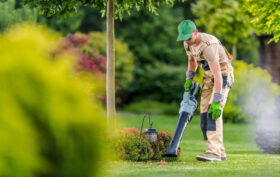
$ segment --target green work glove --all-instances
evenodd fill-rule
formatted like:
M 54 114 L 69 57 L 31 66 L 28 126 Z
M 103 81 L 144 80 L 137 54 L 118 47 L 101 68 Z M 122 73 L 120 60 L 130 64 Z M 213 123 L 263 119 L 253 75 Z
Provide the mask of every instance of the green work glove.
M 208 114 L 212 113 L 212 118 L 213 120 L 217 120 L 221 115 L 222 110 L 221 105 L 221 103 L 219 102 L 213 102 L 210 106 L 209 111 L 208 109 Z
M 184 85 L 185 91 L 188 92 L 190 91 L 190 88 L 193 80 L 191 79 L 187 79 Z

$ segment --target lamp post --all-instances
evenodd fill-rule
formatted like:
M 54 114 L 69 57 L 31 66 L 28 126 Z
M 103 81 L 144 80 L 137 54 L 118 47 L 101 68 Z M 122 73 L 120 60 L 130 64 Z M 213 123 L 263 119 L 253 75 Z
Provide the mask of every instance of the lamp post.
M 147 129 L 145 129 L 144 134 L 145 138 L 151 143 L 157 142 L 158 133 L 157 133 L 156 129 L 152 128 L 152 124 L 150 120 L 150 114 L 145 114 L 142 120 L 142 122 L 140 134 L 141 136 L 142 131 L 145 118 L 147 118 L 148 116 L 149 120 L 149 128 Z

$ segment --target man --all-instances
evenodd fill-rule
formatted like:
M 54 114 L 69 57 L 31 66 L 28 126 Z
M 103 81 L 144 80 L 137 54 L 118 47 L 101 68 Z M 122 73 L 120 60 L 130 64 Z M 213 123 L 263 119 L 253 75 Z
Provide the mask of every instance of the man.
M 184 20 L 179 24 L 178 29 L 179 34 L 177 40 L 178 41 L 183 41 L 184 47 L 188 56 L 188 70 L 186 74 L 186 81 L 184 86 L 186 91 L 189 91 L 194 76 L 198 65 L 202 67 L 204 71 L 203 84 L 201 96 L 200 111 L 200 115 L 201 119 L 200 124 L 201 128 L 207 148 L 206 153 L 196 155 L 197 160 L 210 161 L 215 161 L 226 160 L 226 155 L 223 143 L 223 130 L 222 113 L 230 89 L 233 83 L 233 69 L 230 63 L 231 59 L 231 56 L 216 37 L 205 33 L 198 32 L 194 23 L 190 20 Z

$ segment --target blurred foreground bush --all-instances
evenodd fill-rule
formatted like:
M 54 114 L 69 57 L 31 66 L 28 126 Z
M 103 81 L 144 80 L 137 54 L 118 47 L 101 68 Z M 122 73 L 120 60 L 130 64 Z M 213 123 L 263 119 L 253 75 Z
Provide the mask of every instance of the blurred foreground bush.
M 110 141 L 112 148 L 117 156 L 118 157 L 123 160 L 137 161 L 158 160 L 162 160 L 163 158 L 162 154 L 163 155 L 167 150 L 172 137 L 170 132 L 158 132 L 158 141 L 155 143 L 151 143 L 145 139 L 143 132 L 140 136 L 140 132 L 137 129 L 133 128 L 125 128 L 117 134 L 117 136 L 112 137 L 111 141 Z M 178 157 L 176 158 L 166 158 L 166 160 L 176 160 L 180 157 L 181 152 L 179 147 L 178 153 Z
M 29 24 L 24 24 L 13 29 L 0 36 L 0 58 L 1 62 L 0 69 L 0 135 L 1 142 L 0 151 L 0 176 L 11 177 L 30 177 L 34 176 L 53 177 L 75 177 L 79 176 L 88 177 L 96 176 L 100 167 L 104 154 L 104 148 L 102 142 L 104 138 L 103 112 L 96 100 L 94 99 L 93 90 L 98 87 L 94 79 L 87 78 L 85 80 L 82 74 L 78 75 L 74 71 L 73 66 L 68 57 L 64 56 L 54 59 L 49 54 L 56 45 L 58 37 L 50 31 L 44 28 Z M 91 84 L 87 81 L 92 80 Z
M 234 123 L 241 122 L 245 122 L 253 119 L 257 119 L 264 116 L 268 116 L 268 110 L 274 110 L 276 97 L 280 95 L 280 87 L 276 84 L 272 83 L 271 77 L 267 71 L 241 61 L 236 61 L 235 69 L 234 71 L 235 81 L 231 90 L 229 94 L 227 102 L 224 111 L 223 115 L 225 121 L 229 121 Z

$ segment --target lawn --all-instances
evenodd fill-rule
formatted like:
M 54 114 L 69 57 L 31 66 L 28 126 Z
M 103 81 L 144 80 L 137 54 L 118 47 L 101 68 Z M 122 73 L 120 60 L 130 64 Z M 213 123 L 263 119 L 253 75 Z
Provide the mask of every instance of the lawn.
M 200 130 L 200 121 L 199 115 L 196 115 L 186 129 L 180 145 L 182 152 L 180 159 L 176 162 L 129 162 L 120 161 L 110 162 L 105 170 L 104 168 L 102 176 L 119 177 L 165 177 L 170 176 L 174 177 L 187 176 L 193 176 L 200 177 L 213 176 L 217 177 L 222 176 L 236 176 L 240 177 L 253 176 L 269 177 L 274 176 L 280 176 L 280 154 L 265 154 L 255 145 L 255 133 L 254 126 L 249 124 L 224 124 L 224 143 L 226 150 L 228 160 L 219 162 L 201 162 L 196 160 L 195 157 L 198 153 L 203 153 L 206 147 L 205 147 L 202 134 Z M 169 131 L 173 133 L 177 122 L 177 116 L 152 116 L 153 126 L 158 131 Z M 140 129 L 142 119 L 142 115 L 118 114 L 117 127 L 120 129 L 128 127 L 134 127 Z M 144 127 L 148 127 L 147 119 Z

